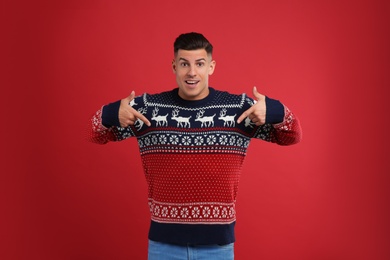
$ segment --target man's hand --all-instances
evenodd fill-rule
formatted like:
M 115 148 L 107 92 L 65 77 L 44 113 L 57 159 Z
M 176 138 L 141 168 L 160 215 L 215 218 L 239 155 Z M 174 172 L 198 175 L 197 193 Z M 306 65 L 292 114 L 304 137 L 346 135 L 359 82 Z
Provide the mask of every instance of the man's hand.
M 265 96 L 257 92 L 257 88 L 253 86 L 253 94 L 257 101 L 252 107 L 247 110 L 238 118 L 237 123 L 241 123 L 248 116 L 250 120 L 258 126 L 261 125 L 265 124 L 266 116 L 266 109 Z
M 143 115 L 130 106 L 129 103 L 133 100 L 135 96 L 135 92 L 133 90 L 130 95 L 126 98 L 122 99 L 120 105 L 119 112 L 118 116 L 121 127 L 127 127 L 131 125 L 134 125 L 137 120 L 138 119 L 139 119 L 145 123 L 146 125 L 150 126 L 151 124 L 147 118 Z

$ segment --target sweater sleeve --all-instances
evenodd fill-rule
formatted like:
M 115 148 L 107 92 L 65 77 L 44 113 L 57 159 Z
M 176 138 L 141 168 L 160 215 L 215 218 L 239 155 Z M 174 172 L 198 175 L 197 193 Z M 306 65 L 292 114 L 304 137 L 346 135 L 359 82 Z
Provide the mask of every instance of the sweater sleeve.
M 285 112 L 284 110 L 284 106 L 283 105 L 280 101 L 266 97 L 266 101 L 265 99 L 266 105 L 266 123 L 274 124 L 279 123 L 280 123 L 283 121 Z
M 115 102 L 114 102 L 107 105 L 102 108 L 102 115 L 101 120 L 102 118 L 102 124 L 106 127 L 117 126 L 119 127 L 120 125 L 118 115 L 120 105 L 121 101 L 120 100 Z
M 302 132 L 299 120 L 284 104 L 277 100 L 266 97 L 266 123 L 258 127 L 254 137 L 278 144 L 279 145 L 292 145 L 297 143 L 301 141 L 302 137 Z
M 88 127 L 87 134 L 87 140 L 94 143 L 101 144 L 105 144 L 111 141 L 116 141 L 116 137 L 113 132 L 113 128 L 112 128 L 107 125 L 106 127 L 102 122 L 102 112 L 104 107 L 100 109 L 92 116 L 90 126 Z
M 124 140 L 130 137 L 135 136 L 135 134 L 131 126 L 125 128 L 121 127 L 119 122 L 118 115 L 120 104 L 120 100 L 115 102 L 105 105 L 94 114 L 91 120 L 91 126 L 88 130 L 88 141 L 99 144 L 105 144 L 112 141 L 119 141 Z

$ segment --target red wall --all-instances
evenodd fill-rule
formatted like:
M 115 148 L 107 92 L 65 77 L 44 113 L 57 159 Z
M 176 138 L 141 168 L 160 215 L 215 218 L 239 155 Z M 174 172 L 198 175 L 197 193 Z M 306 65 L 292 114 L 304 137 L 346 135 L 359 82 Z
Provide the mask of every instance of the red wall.
M 2 208 L 0 259 L 146 259 L 149 217 L 145 185 L 136 140 L 130 140 L 101 146 L 85 142 L 86 127 L 92 114 L 104 104 L 125 97 L 134 89 L 139 95 L 145 91 L 153 93 L 176 87 L 171 68 L 173 39 L 180 33 L 194 31 L 202 32 L 215 46 L 216 70 L 210 81 L 213 87 L 235 93 L 250 92 L 255 84 L 262 93 L 281 100 L 300 117 L 304 133 L 302 143 L 289 147 L 282 147 L 255 140 L 251 143 L 241 179 L 237 205 L 238 216 L 237 229 L 236 259 L 292 260 L 333 259 L 390 259 L 389 194 L 388 123 L 386 91 L 390 83 L 389 27 L 390 6 L 384 1 L 176 1 L 97 1 L 8 1 L 2 1 L 1 21 L 3 34 L 2 104 L 1 193 Z

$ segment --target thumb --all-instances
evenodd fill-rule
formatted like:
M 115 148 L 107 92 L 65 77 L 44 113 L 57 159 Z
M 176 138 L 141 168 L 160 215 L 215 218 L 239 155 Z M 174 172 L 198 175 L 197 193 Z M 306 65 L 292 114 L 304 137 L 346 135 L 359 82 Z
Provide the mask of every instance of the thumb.
M 130 94 L 130 95 L 123 99 L 127 102 L 128 103 L 129 103 L 133 100 L 135 96 L 135 92 L 133 90 Z
M 130 101 L 132 101 L 134 99 L 135 95 L 135 91 L 132 91 L 128 97 L 126 98 Z
M 265 96 L 261 94 L 257 91 L 257 87 L 255 85 L 253 88 L 253 93 L 254 97 L 258 100 L 260 100 Z

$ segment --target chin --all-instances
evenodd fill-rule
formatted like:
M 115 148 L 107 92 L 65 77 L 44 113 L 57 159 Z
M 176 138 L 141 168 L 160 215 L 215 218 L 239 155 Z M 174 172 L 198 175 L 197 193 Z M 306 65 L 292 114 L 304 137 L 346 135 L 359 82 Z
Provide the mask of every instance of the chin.
M 179 87 L 182 98 L 187 99 L 195 100 L 204 98 L 203 96 L 205 91 L 207 88 L 203 87 L 198 84 L 197 86 L 192 86 L 182 85 L 180 88 Z

